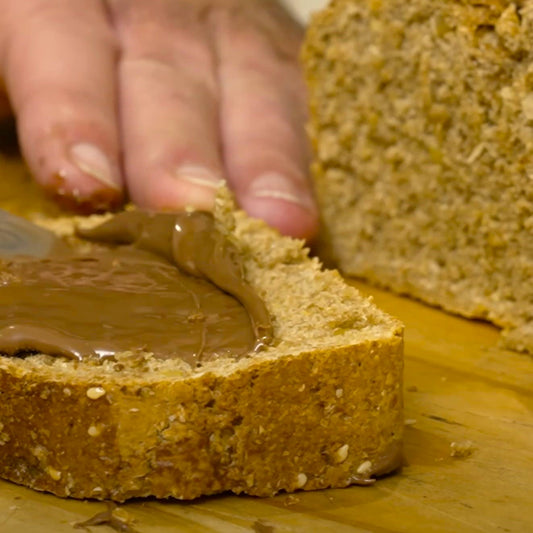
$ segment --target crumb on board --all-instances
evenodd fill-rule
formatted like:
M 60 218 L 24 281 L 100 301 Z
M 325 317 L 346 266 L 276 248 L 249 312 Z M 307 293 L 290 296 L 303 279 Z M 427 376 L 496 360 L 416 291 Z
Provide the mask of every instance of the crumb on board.
M 475 447 L 472 441 L 468 440 L 453 442 L 450 445 L 451 450 L 450 452 L 450 456 L 456 458 L 465 458 L 471 456 L 475 450 Z
M 94 516 L 85 521 L 74 523 L 73 526 L 76 529 L 83 529 L 90 532 L 90 526 L 107 526 L 116 531 L 122 533 L 138 533 L 138 531 L 132 527 L 133 519 L 129 513 L 124 509 L 111 502 L 107 502 L 107 509 L 94 515 Z
M 295 495 L 289 495 L 285 498 L 284 502 L 284 506 L 288 507 L 294 505 L 298 504 L 301 501 L 299 497 Z

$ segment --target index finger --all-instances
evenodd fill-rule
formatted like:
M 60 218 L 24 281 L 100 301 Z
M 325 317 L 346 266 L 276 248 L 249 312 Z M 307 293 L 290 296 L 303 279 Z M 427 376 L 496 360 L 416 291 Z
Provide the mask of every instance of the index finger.
M 26 0 L 19 2 L 4 0 L 0 5 L 2 16 L 0 23 L 0 72 L 3 76 L 15 114 L 22 152 L 35 179 L 55 196 L 72 207 L 83 210 L 97 210 L 111 208 L 122 200 L 122 187 L 120 173 L 118 128 L 116 120 L 115 83 L 115 46 L 103 3 L 98 0 Z

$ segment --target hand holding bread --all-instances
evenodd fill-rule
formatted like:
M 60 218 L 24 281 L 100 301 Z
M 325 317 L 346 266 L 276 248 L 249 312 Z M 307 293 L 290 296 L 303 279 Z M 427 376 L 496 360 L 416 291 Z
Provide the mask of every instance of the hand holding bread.
M 188 206 L 212 209 L 217 184 L 226 179 L 245 211 L 268 222 L 286 234 L 310 238 L 317 230 L 317 214 L 308 179 L 308 149 L 304 131 L 306 112 L 305 90 L 298 57 L 304 31 L 275 0 L 154 0 L 74 0 L 26 1 L 0 0 L 0 114 L 6 111 L 6 96 L 17 121 L 20 143 L 27 163 L 36 180 L 65 205 L 82 212 L 101 211 L 119 206 L 125 197 L 146 208 L 173 210 Z

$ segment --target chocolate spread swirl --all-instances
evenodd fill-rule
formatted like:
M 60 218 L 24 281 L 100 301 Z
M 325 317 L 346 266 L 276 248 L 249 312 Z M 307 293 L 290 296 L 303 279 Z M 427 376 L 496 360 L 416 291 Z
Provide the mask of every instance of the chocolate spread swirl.
M 82 253 L 70 248 L 53 234 L 24 220 L 0 211 L 0 352 L 11 356 L 39 352 L 69 357 L 79 360 L 111 358 L 119 352 L 149 352 L 162 359 L 179 357 L 193 366 L 222 357 L 241 357 L 270 343 L 272 338 L 272 325 L 264 303 L 245 281 L 238 251 L 215 227 L 212 215 L 204 212 L 169 214 L 153 214 L 139 211 L 125 212 L 90 230 L 78 230 L 79 237 L 96 242 L 89 253 Z

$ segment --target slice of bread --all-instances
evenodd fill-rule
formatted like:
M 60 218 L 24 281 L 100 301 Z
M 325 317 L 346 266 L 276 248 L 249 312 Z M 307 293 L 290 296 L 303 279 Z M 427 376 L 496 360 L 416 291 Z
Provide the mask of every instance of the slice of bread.
M 0 477 L 61 496 L 118 500 L 142 496 L 171 497 L 186 499 L 226 491 L 267 497 L 281 491 L 307 490 L 370 483 L 374 477 L 397 469 L 401 464 L 402 414 L 402 326 L 345 283 L 337 272 L 324 270 L 316 259 L 310 259 L 302 242 L 282 237 L 262 223 L 235 211 L 228 193 L 221 193 L 214 213 L 218 224 L 242 253 L 246 279 L 264 301 L 273 320 L 275 341 L 265 350 L 238 360 L 220 358 L 195 369 L 180 361 L 117 355 L 117 361 L 83 362 L 42 354 L 19 357 L 0 356 Z M 72 243 L 73 223 L 89 225 L 102 221 L 98 216 L 85 219 L 46 219 L 40 222 Z
M 487 319 L 504 328 L 506 346 L 533 353 L 533 129 L 533 3 L 529 0 L 458 1 L 448 0 L 336 0 L 312 20 L 303 53 L 310 93 L 311 116 L 310 133 L 315 148 L 314 177 L 324 223 L 323 240 L 341 270 L 468 317 Z

